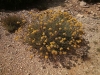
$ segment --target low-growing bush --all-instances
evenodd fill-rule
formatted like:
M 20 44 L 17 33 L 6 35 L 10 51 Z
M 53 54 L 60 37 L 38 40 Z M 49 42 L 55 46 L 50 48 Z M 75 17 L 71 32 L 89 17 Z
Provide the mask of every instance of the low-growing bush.
M 48 10 L 39 14 L 33 14 L 33 18 L 32 22 L 29 26 L 27 32 L 27 34 L 25 38 L 25 42 L 32 46 L 33 48 L 37 49 L 39 54 L 45 58 L 53 57 L 54 58 L 58 55 L 65 55 L 71 52 L 74 53 L 76 52 L 74 51 L 82 45 L 80 45 L 82 42 L 82 38 L 83 40 L 82 36 L 84 33 L 82 28 L 82 24 L 80 23 L 68 13 L 66 12 L 56 11 L 50 10 Z
M 13 10 L 26 8 L 33 7 L 35 7 L 42 10 L 42 9 L 46 9 L 48 4 L 47 3 L 48 0 L 0 0 L 0 9 L 11 9 L 9 10 L 13 9 Z
M 88 3 L 95 3 L 100 2 L 100 0 L 83 0 L 84 1 Z M 79 0 L 81 1 L 83 1 L 81 0 Z
M 21 26 L 23 25 L 24 21 L 20 16 L 15 15 L 11 15 L 9 16 L 8 16 L 4 18 L 2 18 L 2 21 L 3 25 L 6 29 L 7 30 L 11 33 L 15 32 L 15 30 L 16 30 Z

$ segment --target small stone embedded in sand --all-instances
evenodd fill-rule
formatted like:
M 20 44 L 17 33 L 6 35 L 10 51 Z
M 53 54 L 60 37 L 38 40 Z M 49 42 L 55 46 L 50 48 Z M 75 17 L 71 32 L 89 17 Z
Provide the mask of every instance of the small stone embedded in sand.
M 82 18 L 84 18 L 84 15 L 78 14 L 77 13 L 77 17 Z
M 80 6 L 86 6 L 86 2 L 82 1 L 80 2 Z
M 87 6 L 87 3 L 83 1 L 81 1 L 80 4 L 81 7 L 88 8 L 90 6 Z

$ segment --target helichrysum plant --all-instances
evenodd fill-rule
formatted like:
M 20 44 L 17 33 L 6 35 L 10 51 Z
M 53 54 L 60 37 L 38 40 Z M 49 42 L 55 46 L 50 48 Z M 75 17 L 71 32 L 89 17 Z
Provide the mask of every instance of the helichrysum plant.
M 46 10 L 48 11 L 42 12 L 43 13 L 33 15 L 33 19 L 31 24 L 29 25 L 27 34 L 25 40 L 28 44 L 30 44 L 33 48 L 37 49 L 41 56 L 45 57 L 43 58 L 56 57 L 58 55 L 65 55 L 69 52 L 73 52 L 75 49 L 80 48 L 80 44 L 82 41 L 82 35 L 84 34 L 82 28 L 82 24 L 80 23 L 74 18 L 69 14 L 66 12 L 56 11 L 50 10 Z
M 23 23 L 23 19 L 20 17 L 16 15 L 12 15 L 8 16 L 4 18 L 2 18 L 2 21 L 3 25 L 6 29 L 7 30 L 12 33 L 16 31 L 14 30 L 17 30 Z

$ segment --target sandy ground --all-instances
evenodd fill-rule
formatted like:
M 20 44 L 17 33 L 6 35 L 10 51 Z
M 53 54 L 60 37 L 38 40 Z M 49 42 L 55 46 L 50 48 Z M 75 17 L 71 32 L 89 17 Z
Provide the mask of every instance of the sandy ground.
M 91 7 L 87 8 L 83 8 L 76 4 L 79 4 L 79 0 L 77 3 L 77 0 L 72 0 L 68 2 L 70 3 L 65 3 L 62 5 L 61 5 L 54 7 L 49 8 L 52 9 L 57 10 L 59 9 L 63 11 L 67 11 L 71 13 L 78 21 L 82 22 L 85 33 L 86 33 L 84 37 L 89 41 L 89 45 L 90 47 L 88 56 L 89 58 L 87 60 L 83 61 L 79 59 L 79 60 L 76 65 L 77 66 L 70 68 L 72 69 L 67 69 L 63 67 L 62 67 L 59 63 L 60 67 L 56 68 L 53 67 L 54 63 L 51 62 L 49 63 L 41 61 L 41 60 L 38 55 L 33 55 L 33 53 L 27 50 L 28 46 L 24 44 L 20 41 L 15 41 L 14 38 L 16 36 L 15 33 L 11 34 L 6 31 L 1 25 L 1 21 L 0 24 L 0 75 L 99 75 L 100 73 L 100 50 L 99 51 L 96 49 L 100 49 L 100 15 L 100 11 L 98 11 L 94 8 L 97 6 L 96 4 L 92 5 L 88 5 Z M 27 15 L 28 12 L 31 11 L 34 13 L 36 12 L 32 11 L 33 10 L 34 10 L 33 8 L 32 10 L 26 10 L 15 12 L 18 14 L 20 14 L 22 11 L 22 14 Z M 0 12 L 0 16 L 5 16 L 3 15 L 8 13 L 9 12 Z M 11 14 L 14 12 L 9 13 Z M 93 11 L 92 12 L 92 13 L 89 12 Z M 3 13 L 5 14 L 2 14 Z

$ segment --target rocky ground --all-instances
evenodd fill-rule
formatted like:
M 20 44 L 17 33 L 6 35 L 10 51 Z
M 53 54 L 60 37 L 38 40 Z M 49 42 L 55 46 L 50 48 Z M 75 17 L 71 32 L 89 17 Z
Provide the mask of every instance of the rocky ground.
M 74 0 L 66 0 L 66 1 L 60 4 L 60 2 L 55 2 L 52 6 L 51 3 L 49 9 L 57 10 L 66 11 L 72 14 L 78 21 L 82 22 L 85 33 L 86 33 L 84 37 L 85 38 L 89 41 L 89 45 L 90 49 L 89 50 L 88 59 L 84 61 L 80 59 L 79 59 L 76 65 L 76 66 L 70 68 L 72 69 L 67 69 L 63 67 L 62 66 L 59 62 L 59 67 L 54 67 L 54 64 L 56 64 L 51 62 L 49 63 L 41 61 L 41 60 L 38 55 L 33 55 L 33 53 L 29 51 L 28 50 L 28 46 L 24 44 L 20 41 L 15 41 L 14 38 L 16 35 L 15 33 L 11 34 L 6 31 L 1 25 L 1 21 L 0 24 L 0 75 L 99 75 L 100 73 L 100 2 L 99 2 L 95 4 L 88 4 L 82 1 Z M 32 10 L 24 10 L 12 12 L 13 11 L 7 12 L 9 11 L 1 11 L 0 13 L 0 17 L 3 17 L 8 14 L 22 14 L 27 17 L 30 23 L 30 15 L 28 14 L 30 11 L 34 13 L 39 12 L 41 12 L 35 9 L 30 9 Z

